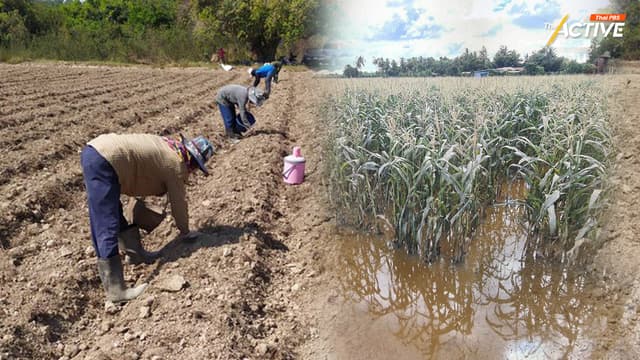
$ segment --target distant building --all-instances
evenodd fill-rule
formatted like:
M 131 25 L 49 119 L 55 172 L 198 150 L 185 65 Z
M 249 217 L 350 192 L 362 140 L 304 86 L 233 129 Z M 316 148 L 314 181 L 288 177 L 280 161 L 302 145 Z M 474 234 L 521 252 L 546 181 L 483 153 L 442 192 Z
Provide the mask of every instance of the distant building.
M 498 68 L 494 69 L 494 71 L 499 73 L 506 74 L 519 74 L 523 72 L 524 71 L 524 67 L 500 67 L 502 68 Z
M 475 71 L 474 72 L 474 78 L 478 78 L 487 77 L 489 76 L 489 70 L 477 70 Z
M 603 74 L 606 72 L 609 58 L 611 57 L 609 51 L 605 51 L 602 55 L 600 55 L 596 61 L 596 70 L 598 74 Z

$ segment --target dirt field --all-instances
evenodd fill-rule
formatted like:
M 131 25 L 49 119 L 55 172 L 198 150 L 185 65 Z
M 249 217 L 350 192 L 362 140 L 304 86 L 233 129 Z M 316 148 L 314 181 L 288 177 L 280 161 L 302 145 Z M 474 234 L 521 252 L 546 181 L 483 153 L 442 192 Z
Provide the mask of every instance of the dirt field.
M 221 70 L 53 65 L 0 65 L 0 140 L 4 155 L 0 160 L 0 240 L 0 358 L 170 359 L 179 356 L 185 359 L 295 358 L 298 347 L 316 331 L 309 327 L 300 298 L 313 287 L 323 273 L 317 241 L 330 219 L 321 211 L 319 163 L 321 123 L 315 121 L 318 111 L 308 72 L 283 72 L 267 103 L 254 112 L 258 122 L 254 134 L 233 147 L 221 139 L 222 121 L 213 101 L 217 87 L 231 83 L 247 84 L 249 80 L 243 68 L 228 73 Z M 209 164 L 212 176 L 193 175 L 188 191 L 191 227 L 208 234 L 190 245 L 172 241 L 178 233 L 170 217 L 143 240 L 148 249 L 164 248 L 168 256 L 154 265 L 125 266 L 125 277 L 132 282 L 151 282 L 145 293 L 114 314 L 104 313 L 104 298 L 90 241 L 87 209 L 78 153 L 85 142 L 104 132 L 170 134 L 180 131 L 189 136 L 204 134 L 217 145 L 218 151 Z M 282 158 L 299 144 L 308 160 L 307 182 L 297 187 L 285 186 L 281 180 Z M 162 286 L 176 274 L 186 282 L 179 292 L 162 291 Z
M 609 209 L 607 222 L 603 228 L 601 239 L 606 242 L 594 258 L 592 269 L 601 279 L 602 291 L 595 295 L 606 304 L 611 314 L 615 314 L 618 320 L 609 322 L 606 329 L 599 337 L 599 351 L 593 355 L 597 358 L 624 359 L 640 359 L 640 274 L 640 209 L 637 205 L 640 201 L 640 97 L 640 75 L 631 70 L 640 68 L 640 63 L 636 62 L 627 66 L 629 74 L 613 76 L 609 80 L 615 92 L 611 100 L 613 106 L 612 110 L 616 115 L 612 116 L 612 124 L 616 149 L 616 159 L 612 179 L 614 190 Z
M 321 108 L 317 104 L 319 92 L 310 73 L 284 70 L 265 105 L 254 112 L 258 122 L 253 135 L 232 146 L 222 140 L 222 119 L 213 104 L 216 88 L 228 83 L 249 84 L 244 68 L 228 72 L 203 68 L 195 69 L 85 66 L 33 64 L 13 65 L 0 64 L 0 145 L 3 150 L 0 167 L 0 358 L 155 359 L 332 358 L 384 358 L 385 342 L 363 355 L 340 349 L 332 325 L 339 310 L 334 291 L 337 276 L 333 222 L 323 198 Z M 85 142 L 104 132 L 173 134 L 179 131 L 190 136 L 205 134 L 219 147 L 209 165 L 212 177 L 193 176 L 188 191 L 191 226 L 207 234 L 193 243 L 176 243 L 177 230 L 169 216 L 156 231 L 143 237 L 146 248 L 164 248 L 167 256 L 154 265 L 125 266 L 128 282 L 150 282 L 144 294 L 112 314 L 104 312 L 102 290 L 90 241 L 86 203 L 78 153 Z M 618 75 L 605 78 L 616 86 L 620 116 L 613 118 L 619 154 L 614 180 L 618 187 L 611 208 L 611 219 L 603 231 L 603 238 L 609 240 L 595 258 L 592 271 L 600 275 L 602 288 L 591 295 L 608 303 L 614 320 L 592 335 L 599 341 L 593 358 L 636 358 L 640 355 L 639 300 L 640 243 L 637 239 L 640 160 L 639 75 Z M 301 186 L 289 187 L 281 182 L 282 159 L 294 145 L 300 145 L 307 160 L 307 181 Z M 164 290 L 170 280 L 185 280 L 180 291 Z

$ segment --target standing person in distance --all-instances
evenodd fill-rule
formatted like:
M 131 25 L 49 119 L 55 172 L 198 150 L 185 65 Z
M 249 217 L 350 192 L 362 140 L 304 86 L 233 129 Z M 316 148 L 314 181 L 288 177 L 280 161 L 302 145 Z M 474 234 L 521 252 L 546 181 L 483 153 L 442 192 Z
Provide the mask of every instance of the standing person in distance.
M 226 55 L 225 51 L 221 46 L 217 51 L 217 53 L 218 59 L 221 64 L 225 64 L 226 62 L 225 55 Z

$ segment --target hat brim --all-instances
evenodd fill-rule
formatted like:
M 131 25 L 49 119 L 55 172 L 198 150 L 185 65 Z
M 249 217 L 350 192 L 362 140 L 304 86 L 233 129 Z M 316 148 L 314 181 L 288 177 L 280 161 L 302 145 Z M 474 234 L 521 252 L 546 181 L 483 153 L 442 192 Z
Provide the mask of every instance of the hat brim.
M 258 106 L 258 101 L 257 97 L 253 94 L 250 93 L 248 96 L 248 100 L 253 104 L 257 106 Z
M 258 100 L 257 96 L 254 94 L 249 94 L 248 96 L 248 100 L 253 104 L 256 106 L 262 106 L 264 100 Z
M 196 162 L 200 170 L 207 176 L 209 176 L 209 173 L 204 163 L 201 159 L 201 158 L 205 158 L 203 154 L 194 154 L 193 150 L 192 152 L 190 148 L 191 147 L 186 146 L 186 141 L 187 141 L 181 134 L 182 140 L 182 142 L 185 146 L 187 150 L 191 153 L 192 157 Z M 194 143 L 190 140 L 189 140 L 193 146 L 196 150 L 196 152 L 198 148 L 195 143 Z

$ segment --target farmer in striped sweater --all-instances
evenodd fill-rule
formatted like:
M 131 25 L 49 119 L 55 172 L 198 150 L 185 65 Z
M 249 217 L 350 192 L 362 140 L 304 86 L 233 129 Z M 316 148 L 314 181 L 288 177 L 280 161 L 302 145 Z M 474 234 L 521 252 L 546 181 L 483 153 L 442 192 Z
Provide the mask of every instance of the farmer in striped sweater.
M 118 252 L 120 244 L 131 264 L 151 263 L 161 255 L 157 252 L 146 252 L 141 244 L 139 230 L 136 224 L 129 225 L 124 217 L 120 197 L 121 193 L 131 196 L 157 196 L 167 194 L 171 205 L 172 215 L 183 239 L 195 238 L 199 233 L 190 231 L 186 195 L 186 181 L 190 173 L 197 169 L 208 175 L 205 163 L 213 154 L 214 148 L 202 135 L 192 139 L 176 139 L 146 134 L 104 134 L 90 141 L 81 151 L 81 163 L 87 194 L 92 242 L 98 258 L 98 270 L 108 301 L 117 302 L 127 301 L 136 297 L 147 287 L 146 283 L 133 288 L 127 288 L 124 282 L 122 261 Z

